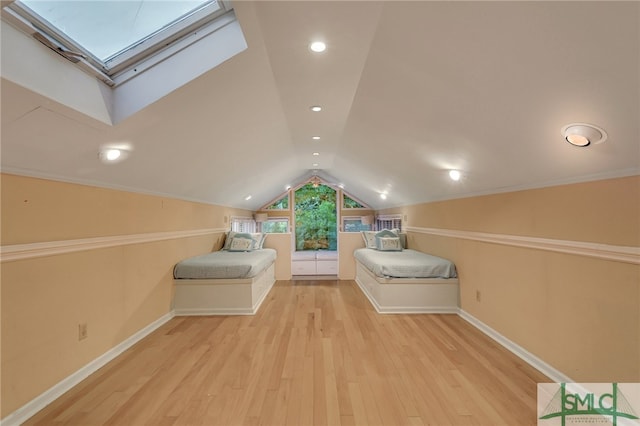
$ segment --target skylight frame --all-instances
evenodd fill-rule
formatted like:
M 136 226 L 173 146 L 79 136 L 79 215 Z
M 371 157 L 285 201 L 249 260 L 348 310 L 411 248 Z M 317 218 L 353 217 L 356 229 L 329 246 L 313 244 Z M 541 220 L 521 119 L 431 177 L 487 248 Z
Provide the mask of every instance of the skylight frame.
M 127 73 L 141 63 L 146 63 L 147 68 L 162 60 L 163 56 L 158 54 L 175 46 L 181 45 L 180 49 L 196 41 L 201 37 L 198 33 L 202 28 L 212 25 L 216 20 L 221 20 L 221 27 L 230 21 L 222 18 L 233 10 L 228 0 L 210 0 L 151 34 L 139 40 L 128 47 L 110 56 L 103 61 L 61 31 L 20 1 L 16 0 L 3 8 L 3 13 L 11 14 L 14 21 L 18 21 L 23 25 L 30 27 L 36 39 L 46 39 L 48 47 L 65 57 L 73 62 L 81 62 L 81 68 L 93 73 L 99 73 L 102 80 L 111 86 L 118 84 L 119 76 Z M 159 58 L 153 59 L 156 54 Z M 190 43 L 187 39 L 193 39 Z

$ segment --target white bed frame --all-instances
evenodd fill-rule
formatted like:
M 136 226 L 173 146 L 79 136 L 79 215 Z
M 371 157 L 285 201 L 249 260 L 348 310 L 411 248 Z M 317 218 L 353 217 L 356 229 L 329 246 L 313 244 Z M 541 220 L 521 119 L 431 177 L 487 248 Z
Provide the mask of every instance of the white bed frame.
M 378 313 L 459 313 L 459 283 L 457 278 L 446 279 L 436 278 L 382 278 L 376 276 L 356 259 L 356 276 L 355 281 L 374 307 Z
M 275 263 L 272 263 L 269 267 L 253 278 L 241 279 L 174 279 L 175 289 L 173 304 L 175 315 L 189 316 L 200 315 L 254 315 L 275 283 Z

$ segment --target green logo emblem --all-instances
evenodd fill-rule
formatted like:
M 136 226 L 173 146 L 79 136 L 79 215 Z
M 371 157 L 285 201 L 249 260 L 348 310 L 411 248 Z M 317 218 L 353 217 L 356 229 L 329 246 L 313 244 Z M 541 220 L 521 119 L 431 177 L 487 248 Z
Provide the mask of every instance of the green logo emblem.
M 567 418 L 572 418 L 572 423 L 593 423 L 595 418 L 604 417 L 611 420 L 613 426 L 617 426 L 620 418 L 635 420 L 639 419 L 631 404 L 619 389 L 617 383 L 611 383 L 611 391 L 599 394 L 584 392 L 572 392 L 567 390 L 566 383 L 561 383 L 559 388 L 555 393 L 539 417 L 540 421 L 555 418 L 559 418 L 562 426 L 565 426 Z M 599 416 L 597 417 L 585 417 L 587 416 Z M 575 418 L 582 417 L 582 419 Z

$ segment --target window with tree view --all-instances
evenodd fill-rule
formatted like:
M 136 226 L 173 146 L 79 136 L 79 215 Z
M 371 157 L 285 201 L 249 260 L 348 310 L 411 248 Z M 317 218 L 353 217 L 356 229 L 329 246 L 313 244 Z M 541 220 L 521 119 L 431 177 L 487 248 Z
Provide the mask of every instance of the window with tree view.
M 289 196 L 288 194 L 283 197 L 266 208 L 266 209 L 273 210 L 288 210 L 289 208 Z
M 336 201 L 336 191 L 328 186 L 322 184 L 315 186 L 309 182 L 295 191 L 295 202 L 296 250 L 337 250 L 337 224 Z
M 345 194 L 343 194 L 343 208 L 349 209 L 348 208 L 360 209 L 366 208 L 368 208 Z

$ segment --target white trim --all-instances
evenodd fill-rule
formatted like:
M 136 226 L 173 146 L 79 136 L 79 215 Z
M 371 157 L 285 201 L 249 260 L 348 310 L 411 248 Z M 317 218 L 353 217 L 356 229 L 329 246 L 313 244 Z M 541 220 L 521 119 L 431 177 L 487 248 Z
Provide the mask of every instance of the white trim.
M 116 346 L 78 370 L 9 415 L 0 421 L 0 426 L 10 426 L 19 425 L 27 420 L 82 381 L 141 340 L 169 321 L 175 316 L 172 310 L 137 332 Z
M 511 352 L 530 365 L 548 377 L 555 382 L 562 383 L 573 382 L 573 380 L 561 372 L 534 355 L 528 351 L 496 331 L 464 310 L 460 309 L 458 315 L 465 320 Z
M 99 249 L 125 245 L 147 243 L 173 239 L 186 238 L 207 235 L 222 232 L 226 232 L 228 228 L 211 228 L 205 229 L 178 231 L 173 231 L 127 235 L 87 238 L 72 240 L 67 240 L 21 244 L 0 246 L 0 263 L 61 254 L 95 249 Z
M 487 233 L 480 232 L 406 226 L 405 231 L 463 239 L 528 248 L 592 257 L 601 259 L 634 264 L 640 264 L 640 247 L 612 245 L 598 243 L 566 240 L 550 239 L 534 237 Z
M 275 283 L 275 261 L 254 277 L 238 279 L 174 279 L 174 295 L 172 305 L 173 310 L 176 316 L 204 315 L 252 315 L 256 314 L 260 306 Z
M 354 280 L 379 314 L 410 314 L 441 313 L 459 313 L 459 283 L 457 278 L 444 279 L 438 278 L 382 278 L 376 276 L 356 259 L 356 276 Z

